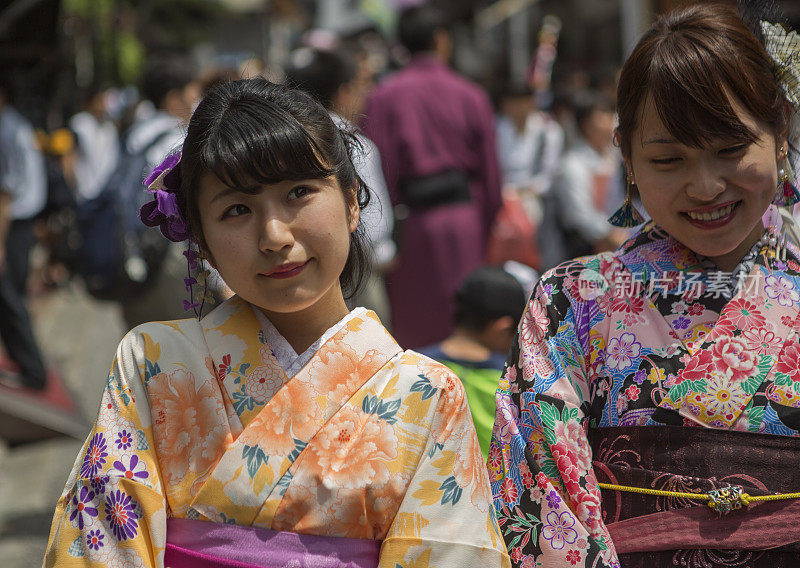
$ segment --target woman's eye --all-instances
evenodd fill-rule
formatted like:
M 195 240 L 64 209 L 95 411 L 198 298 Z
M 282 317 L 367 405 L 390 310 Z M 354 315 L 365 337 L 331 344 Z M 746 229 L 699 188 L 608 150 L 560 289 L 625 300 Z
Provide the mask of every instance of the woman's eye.
M 240 216 L 246 214 L 250 212 L 249 208 L 242 204 L 236 204 L 229 207 L 223 212 L 222 216 L 223 220 L 224 218 Z
M 744 151 L 749 147 L 749 143 L 740 143 L 742 144 L 737 144 L 724 148 L 720 150 L 720 154 L 727 155 L 735 155 L 740 153 Z
M 290 190 L 288 195 L 289 199 L 298 199 L 304 197 L 312 192 L 312 188 L 305 186 L 296 186 Z
M 676 157 L 668 157 L 666 158 L 655 158 L 651 159 L 651 163 L 659 165 L 669 165 L 680 161 L 680 158 Z

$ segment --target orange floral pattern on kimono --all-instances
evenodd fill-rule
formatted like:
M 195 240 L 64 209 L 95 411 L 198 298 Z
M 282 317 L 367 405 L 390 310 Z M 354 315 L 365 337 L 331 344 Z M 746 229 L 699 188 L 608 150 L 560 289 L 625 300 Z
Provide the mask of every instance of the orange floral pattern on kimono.
M 461 383 L 448 369 L 416 353 L 402 350 L 371 312 L 349 314 L 341 327 L 294 377 L 288 378 L 274 357 L 250 305 L 235 296 L 201 320 L 154 323 L 138 327 L 123 339 L 110 373 L 97 422 L 77 460 L 57 506 L 44 566 L 163 567 L 168 516 L 321 535 L 381 540 L 380 567 L 437 566 L 510 566 L 492 504 L 488 479 Z

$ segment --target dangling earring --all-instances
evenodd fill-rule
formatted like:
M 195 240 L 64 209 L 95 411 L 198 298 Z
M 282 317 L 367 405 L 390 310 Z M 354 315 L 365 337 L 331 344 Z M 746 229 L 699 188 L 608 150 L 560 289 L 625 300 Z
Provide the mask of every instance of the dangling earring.
M 627 228 L 635 227 L 644 222 L 644 218 L 632 204 L 632 189 L 633 183 L 629 172 L 626 176 L 626 197 L 623 204 L 608 220 L 611 224 L 618 227 Z
M 794 175 L 788 156 L 788 151 L 784 150 L 783 159 L 783 165 L 779 170 L 778 174 L 779 178 L 777 190 L 776 194 L 772 201 L 773 204 L 780 206 L 792 206 L 800 201 L 800 194 L 792 182 Z

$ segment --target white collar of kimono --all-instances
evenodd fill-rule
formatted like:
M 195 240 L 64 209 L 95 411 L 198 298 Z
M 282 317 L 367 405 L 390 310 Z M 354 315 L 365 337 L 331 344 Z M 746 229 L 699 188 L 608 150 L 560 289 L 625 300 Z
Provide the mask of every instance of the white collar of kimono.
M 367 313 L 366 308 L 358 307 L 354 309 L 322 334 L 317 340 L 302 353 L 298 355 L 289 343 L 280 333 L 262 311 L 251 304 L 250 306 L 265 336 L 266 341 L 277 361 L 286 374 L 288 379 L 294 377 L 311 359 L 323 345 L 353 318 Z

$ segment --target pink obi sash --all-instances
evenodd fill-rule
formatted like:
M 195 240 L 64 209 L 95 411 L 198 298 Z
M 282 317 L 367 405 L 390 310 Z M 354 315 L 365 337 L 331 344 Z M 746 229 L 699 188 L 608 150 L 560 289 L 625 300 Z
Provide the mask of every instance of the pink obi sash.
M 381 542 L 373 540 L 308 535 L 260 528 L 175 518 L 167 520 L 167 540 L 164 565 L 168 568 L 281 568 L 287 566 L 307 568 L 377 568 Z

